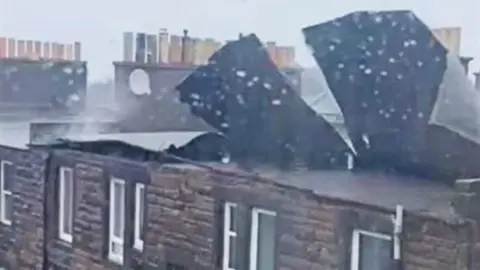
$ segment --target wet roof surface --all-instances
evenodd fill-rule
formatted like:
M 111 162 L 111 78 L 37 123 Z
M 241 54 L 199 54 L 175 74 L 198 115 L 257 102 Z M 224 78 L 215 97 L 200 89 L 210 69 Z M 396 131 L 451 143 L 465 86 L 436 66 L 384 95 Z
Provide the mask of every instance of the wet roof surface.
M 425 214 L 448 220 L 453 220 L 458 218 L 450 204 L 456 192 L 450 186 L 421 179 L 416 178 L 382 173 L 339 171 L 282 172 L 267 169 L 258 171 L 261 175 L 280 183 L 303 189 L 313 190 L 316 195 L 357 202 L 369 205 L 384 207 L 391 209 L 395 209 L 396 205 L 400 204 L 404 206 L 407 211 Z
M 406 211 L 437 218 L 453 223 L 462 219 L 454 210 L 451 205 L 456 190 L 447 185 L 416 178 L 383 173 L 338 171 L 328 171 L 324 170 L 300 172 L 285 172 L 275 169 L 263 168 L 254 170 L 259 175 L 280 184 L 311 191 L 318 196 L 342 200 L 394 210 L 397 204 L 402 205 Z M 216 169 L 228 171 L 238 171 L 238 167 L 234 164 L 211 164 L 206 164 Z M 195 165 L 183 164 L 168 164 L 170 166 L 194 169 Z

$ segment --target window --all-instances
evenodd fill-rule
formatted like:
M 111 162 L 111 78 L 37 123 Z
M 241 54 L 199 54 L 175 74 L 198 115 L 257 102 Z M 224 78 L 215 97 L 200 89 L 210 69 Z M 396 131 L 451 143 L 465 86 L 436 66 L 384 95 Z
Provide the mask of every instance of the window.
M 145 188 L 144 184 L 140 184 L 138 183 L 136 184 L 135 195 L 135 210 L 134 233 L 134 247 L 139 250 L 143 250 L 144 238 L 143 239 L 144 217 L 144 192 Z
M 110 183 L 110 187 L 109 228 L 109 242 L 108 255 L 109 259 L 118 263 L 122 264 L 123 262 L 124 229 L 125 219 L 125 181 L 117 178 L 113 178 Z
M 243 262 L 249 262 L 248 270 L 274 270 L 275 264 L 275 219 L 276 213 L 271 211 L 255 208 L 251 209 L 251 223 L 248 224 L 244 214 L 250 212 L 247 208 L 227 201 L 224 206 L 223 227 L 223 251 L 222 270 L 237 270 L 246 266 L 241 266 Z M 244 255 L 241 251 L 249 249 L 249 253 Z M 250 231 L 241 229 L 243 228 L 250 228 Z
M 223 244 L 223 255 L 222 270 L 236 270 L 236 240 L 237 236 L 236 219 L 236 204 L 227 202 L 224 209 Z
M 7 225 L 11 225 L 12 221 L 13 209 L 12 182 L 13 183 L 12 179 L 14 175 L 14 167 L 12 162 L 6 161 L 1 161 L 0 184 L 0 204 L 1 208 L 0 219 L 3 224 Z
M 352 238 L 351 266 L 351 270 L 379 270 L 390 269 L 392 261 L 391 246 L 391 241 L 392 239 L 390 235 L 383 234 L 359 230 L 354 230 Z
M 73 199 L 74 195 L 73 186 L 74 182 L 73 175 L 73 171 L 71 168 L 61 167 L 59 173 L 59 224 L 59 238 L 67 242 L 72 242 L 73 220 Z
M 274 270 L 275 264 L 275 219 L 276 213 L 271 211 L 255 208 L 252 209 L 252 216 L 250 238 L 250 265 L 249 270 Z

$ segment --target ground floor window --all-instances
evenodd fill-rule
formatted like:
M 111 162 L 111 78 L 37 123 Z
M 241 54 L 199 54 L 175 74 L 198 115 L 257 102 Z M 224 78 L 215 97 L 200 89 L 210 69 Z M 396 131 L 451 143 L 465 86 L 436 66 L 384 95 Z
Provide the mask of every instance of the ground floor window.
M 109 259 L 118 263 L 123 264 L 124 233 L 125 219 L 125 181 L 117 178 L 113 178 L 110 183 L 109 218 L 109 240 L 108 255 Z
M 257 208 L 248 209 L 247 207 L 230 202 L 225 202 L 223 210 L 223 251 L 222 270 L 237 270 L 241 267 L 239 262 L 249 262 L 248 270 L 274 270 L 275 266 L 275 223 L 276 213 L 268 210 Z M 245 215 L 247 212 L 252 216 L 249 220 Z M 243 230 L 238 227 L 249 228 L 249 230 Z M 239 241 L 239 237 L 248 241 Z M 241 251 L 246 249 L 247 253 Z
M 351 270 L 382 270 L 389 269 L 392 264 L 392 237 L 389 235 L 355 229 L 353 232 L 352 238 L 351 259 Z

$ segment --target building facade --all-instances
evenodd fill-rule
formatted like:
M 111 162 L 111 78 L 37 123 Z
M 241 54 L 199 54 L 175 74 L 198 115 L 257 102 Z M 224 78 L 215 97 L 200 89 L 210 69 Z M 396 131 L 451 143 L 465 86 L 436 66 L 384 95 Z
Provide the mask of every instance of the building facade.
M 346 172 L 333 172 L 287 173 L 258 168 L 259 173 L 254 174 L 241 170 L 234 164 L 198 164 L 178 163 L 174 164 L 146 163 L 122 158 L 69 150 L 31 150 L 2 147 L 0 151 L 1 162 L 0 233 L 2 245 L 0 249 L 0 266 L 9 269 L 189 269 L 193 270 L 206 269 L 372 269 L 447 270 L 476 269 L 480 266 L 477 234 L 479 215 L 475 207 L 480 201 L 478 179 L 458 180 L 453 188 L 434 183 L 392 178 L 383 174 L 366 174 Z

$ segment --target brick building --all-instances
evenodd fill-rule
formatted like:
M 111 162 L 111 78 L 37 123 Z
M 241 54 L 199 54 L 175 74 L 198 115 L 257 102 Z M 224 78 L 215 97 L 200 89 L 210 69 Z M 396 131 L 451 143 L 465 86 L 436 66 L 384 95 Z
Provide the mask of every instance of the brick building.
M 0 258 L 1 266 L 10 269 L 255 269 L 432 269 L 476 269 L 480 266 L 477 233 L 479 180 L 458 180 L 453 187 L 418 179 L 375 173 L 337 171 L 281 172 L 275 169 L 257 168 L 254 173 L 244 171 L 234 164 L 204 163 L 154 163 L 65 149 L 17 149 L 2 147 L 0 153 L 2 160 L 1 218 L 0 229 L 2 240 Z M 398 261 L 393 260 L 394 242 L 399 248 Z M 394 220 L 400 220 L 398 231 L 394 234 Z

